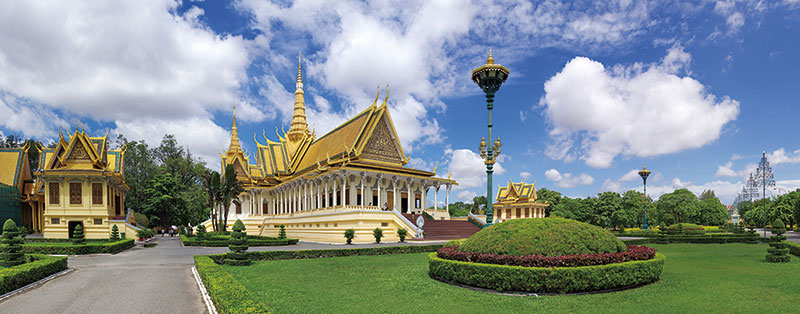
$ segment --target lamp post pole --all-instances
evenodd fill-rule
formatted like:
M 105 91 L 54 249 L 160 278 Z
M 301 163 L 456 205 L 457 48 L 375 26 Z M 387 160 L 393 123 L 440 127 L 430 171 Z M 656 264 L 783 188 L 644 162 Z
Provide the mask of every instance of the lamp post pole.
M 651 171 L 647 170 L 645 165 L 644 167 L 643 165 L 643 169 L 637 173 L 643 178 L 644 194 L 644 200 L 645 204 L 644 211 L 644 220 L 643 229 L 646 230 L 648 229 L 647 218 L 647 203 L 646 184 L 646 180 L 649 175 L 650 175 Z
M 483 90 L 485 94 L 488 113 L 488 140 L 492 141 L 492 112 L 495 93 L 506 80 L 510 71 L 503 66 L 495 63 L 490 49 L 488 58 L 486 64 L 472 71 L 472 80 Z M 484 228 L 491 226 L 493 222 L 492 179 L 493 167 L 500 152 L 501 145 L 499 137 L 492 146 L 487 146 L 486 138 L 482 138 L 479 148 L 480 152 L 486 166 L 487 180 L 487 203 L 486 208 L 487 220 Z

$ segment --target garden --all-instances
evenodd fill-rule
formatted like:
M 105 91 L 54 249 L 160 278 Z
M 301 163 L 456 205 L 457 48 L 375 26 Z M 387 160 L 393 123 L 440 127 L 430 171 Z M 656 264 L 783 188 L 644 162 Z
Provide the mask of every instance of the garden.
M 229 246 L 232 236 L 232 232 L 225 231 L 211 232 L 206 232 L 206 229 L 203 225 L 199 225 L 195 234 L 189 234 L 181 233 L 180 237 L 184 246 L 222 247 Z M 246 246 L 280 246 L 297 244 L 299 240 L 286 237 L 285 228 L 282 224 L 281 229 L 278 237 L 271 237 L 251 235 L 243 235 L 246 240 Z M 237 224 L 242 222 L 237 220 Z
M 64 270 L 67 268 L 67 257 L 59 256 L 51 256 L 36 254 L 25 254 L 22 237 L 26 233 L 20 232 L 13 220 L 9 219 L 3 224 L 2 233 L 2 240 L 0 240 L 0 294 L 4 294 L 46 277 Z

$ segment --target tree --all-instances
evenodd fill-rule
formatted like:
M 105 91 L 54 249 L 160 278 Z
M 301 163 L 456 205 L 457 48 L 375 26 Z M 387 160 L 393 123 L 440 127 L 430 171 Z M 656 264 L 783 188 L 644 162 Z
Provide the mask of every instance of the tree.
M 629 227 L 635 224 L 636 220 L 634 216 L 632 211 L 631 211 L 621 209 L 614 212 L 611 217 L 611 221 L 613 225 L 621 229 L 625 227 Z
M 218 214 L 218 206 L 220 202 L 221 196 L 221 185 L 220 176 L 218 172 L 214 171 L 207 171 L 204 177 L 203 186 L 205 190 L 207 198 L 206 201 L 206 206 L 211 209 L 212 219 L 212 229 L 216 231 L 217 227 L 216 219 Z
M 223 233 L 226 229 L 227 219 L 231 203 L 240 205 L 239 196 L 244 190 L 242 183 L 237 180 L 233 164 L 229 164 L 225 167 L 224 176 L 222 179 L 220 191 L 221 201 L 223 207 L 222 216 L 220 219 Z
M 126 194 L 125 201 L 125 207 L 130 208 L 136 211 L 141 211 L 147 201 L 148 197 L 146 193 L 146 188 L 157 172 L 157 167 L 152 152 L 144 141 L 139 142 L 135 141 L 128 141 L 124 136 L 119 135 L 117 139 L 117 145 L 125 149 L 125 160 L 124 167 L 126 184 L 131 188 Z
M 120 238 L 119 229 L 115 223 L 112 227 L 111 237 L 109 237 L 113 240 L 119 240 Z
M 566 218 L 589 223 L 591 222 L 593 211 L 592 206 L 594 202 L 592 198 L 587 198 L 585 199 L 564 197 L 560 200 L 559 204 L 554 207 L 551 213 L 551 216 Z
M 744 217 L 746 212 L 750 210 L 754 207 L 753 203 L 750 201 L 744 201 L 736 204 L 737 211 L 741 219 L 742 218 Z
M 473 206 L 469 203 L 466 203 L 459 201 L 448 206 L 448 211 L 451 217 L 460 217 L 467 216 Z
M 634 225 L 639 226 L 643 226 L 644 222 L 644 215 L 645 203 L 648 203 L 647 208 L 647 216 L 648 224 L 653 226 L 658 225 L 658 217 L 656 207 L 652 202 L 652 200 L 648 197 L 645 198 L 643 193 L 635 190 L 627 190 L 622 196 L 622 201 L 620 205 L 621 209 L 632 213 L 635 220 Z
M 537 199 L 544 202 L 548 204 L 545 210 L 545 217 L 549 217 L 552 210 L 561 201 L 562 197 L 561 193 L 556 191 L 552 191 L 545 188 L 543 188 L 536 191 Z
M 487 199 L 486 196 L 476 196 L 474 197 L 473 198 L 472 209 L 471 209 L 473 214 L 486 214 L 487 203 Z
M 78 244 L 80 245 L 85 244 L 85 240 L 84 235 L 83 228 L 81 224 L 77 224 L 79 225 L 76 225 L 73 231 L 73 236 L 72 241 L 74 244 Z
M 768 208 L 768 220 L 773 221 L 778 220 L 791 222 L 788 224 L 792 226 L 794 219 L 794 211 L 796 202 L 795 198 L 795 194 L 784 194 L 779 196 L 773 201 L 771 203 Z
M 698 210 L 693 222 L 703 225 L 719 226 L 725 223 L 729 219 L 725 205 L 721 203 L 717 197 L 702 199 L 699 203 Z
M 204 240 L 206 236 L 206 230 L 205 225 L 200 224 L 200 225 L 197 226 L 196 238 L 199 240 Z
M 592 224 L 605 228 L 612 226 L 612 215 L 621 208 L 622 199 L 619 193 L 610 191 L 598 194 L 594 214 L 591 221 Z
M 746 212 L 743 218 L 746 224 L 747 224 L 751 227 L 759 228 L 764 227 L 764 207 L 762 204 L 761 206 L 757 206 L 751 209 Z
M 181 187 L 179 186 L 178 181 L 171 173 L 162 170 L 150 181 L 146 189 L 146 193 L 148 197 L 147 201 L 144 205 L 144 213 L 152 218 L 157 217 L 159 222 L 162 226 L 173 226 L 174 210 L 185 206 L 184 200 L 179 197 Z
M 0 266 L 10 267 L 22 264 L 26 261 L 21 246 L 22 240 L 17 237 L 17 227 L 13 220 L 9 218 L 5 222 L 3 226 L 2 241 L 3 246 L 0 246 Z
M 245 233 L 245 227 L 241 220 L 237 219 L 234 224 L 232 230 L 231 238 L 229 241 L 229 248 L 231 252 L 227 253 L 224 259 L 225 264 L 237 266 L 248 265 L 251 263 L 245 251 L 248 251 L 247 237 Z
M 698 201 L 696 196 L 686 188 L 676 190 L 673 192 L 662 195 L 657 203 L 658 215 L 660 221 L 668 225 L 677 223 L 690 222 L 691 218 L 696 216 Z
M 715 196 L 715 192 L 712 190 L 704 190 L 700 195 L 699 200 L 701 201 L 707 199 L 718 198 Z

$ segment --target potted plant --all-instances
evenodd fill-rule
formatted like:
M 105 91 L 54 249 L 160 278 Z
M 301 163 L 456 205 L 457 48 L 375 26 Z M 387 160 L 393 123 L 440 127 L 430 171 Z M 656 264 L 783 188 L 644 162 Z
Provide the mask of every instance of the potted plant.
M 373 235 L 376 241 L 376 243 L 380 243 L 381 239 L 383 236 L 383 231 L 381 228 L 377 228 L 373 230 Z
M 353 229 L 346 229 L 344 233 L 344 237 L 346 238 L 346 243 L 349 244 L 347 245 L 352 244 L 352 240 L 355 236 L 355 230 Z
M 404 242 L 405 239 L 407 235 L 408 231 L 407 229 L 401 228 L 402 229 L 398 229 L 398 235 L 400 239 L 400 242 Z

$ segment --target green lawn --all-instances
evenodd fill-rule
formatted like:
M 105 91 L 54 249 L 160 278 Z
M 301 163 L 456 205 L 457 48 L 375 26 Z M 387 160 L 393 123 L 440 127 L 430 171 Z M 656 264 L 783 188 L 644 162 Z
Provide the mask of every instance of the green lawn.
M 631 312 L 660 313 L 781 313 L 797 311 L 797 302 L 800 295 L 800 259 L 793 257 L 789 264 L 772 264 L 765 261 L 766 245 L 742 244 L 678 244 L 656 245 L 649 245 L 666 255 L 667 259 L 661 281 L 644 287 L 619 292 L 586 295 L 527 297 L 494 295 L 453 286 L 428 278 L 427 253 L 400 255 L 366 256 L 278 261 L 260 261 L 246 267 L 223 266 L 257 298 L 279 313 L 526 313 L 535 312 L 626 313 Z

